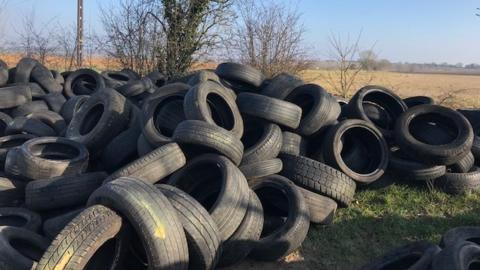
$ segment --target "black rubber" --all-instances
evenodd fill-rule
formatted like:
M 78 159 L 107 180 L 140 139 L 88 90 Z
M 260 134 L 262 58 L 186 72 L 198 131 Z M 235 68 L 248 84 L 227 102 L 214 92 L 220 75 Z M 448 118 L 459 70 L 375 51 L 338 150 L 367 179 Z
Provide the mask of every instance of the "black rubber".
M 400 151 L 398 150 L 391 153 L 389 160 L 389 169 L 390 169 L 399 175 L 404 177 L 407 179 L 415 181 L 424 181 L 433 180 L 438 178 L 442 176 L 446 173 L 446 165 L 427 165 L 423 163 L 416 161 L 411 160 L 405 155 Z
M 11 207 L 20 205 L 24 201 L 25 193 L 25 183 L 21 181 L 10 179 L 6 177 L 0 177 L 0 207 Z
M 37 83 L 44 89 L 48 92 L 51 93 L 61 93 L 63 89 L 62 85 L 57 82 L 54 78 L 52 72 L 43 65 L 39 63 L 32 69 L 31 73 L 31 77 L 30 79 Z
M 117 87 L 116 90 L 126 97 L 132 97 L 137 96 L 147 91 L 153 87 L 153 83 L 152 82 L 148 77 L 145 77 L 139 80 L 133 80 L 123 85 Z
M 220 267 L 230 266 L 238 263 L 245 259 L 254 247 L 256 243 L 260 238 L 263 226 L 263 221 L 264 221 L 262 204 L 257 195 L 252 191 L 250 191 L 248 207 L 246 214 L 240 225 L 233 235 L 226 241 L 222 244 L 222 252 L 219 264 Z
M 245 164 L 240 166 L 239 168 L 248 180 L 265 177 L 274 174 L 281 172 L 283 165 L 281 159 L 276 158 L 274 159 L 258 161 L 254 163 Z
M 50 110 L 51 110 L 58 113 L 60 112 L 63 106 L 66 102 L 67 101 L 65 97 L 60 93 L 49 93 L 51 94 L 44 95 L 42 98 L 47 104 Z
M 233 133 L 237 138 L 241 138 L 244 131 L 244 126 L 243 121 L 236 103 L 236 95 L 230 90 L 223 87 L 217 83 L 211 81 L 207 81 L 190 88 L 184 98 L 184 109 L 185 115 L 188 120 L 202 120 L 214 125 L 217 125 Z
M 116 88 L 125 84 L 133 80 L 127 73 L 120 71 L 104 71 L 102 72 L 101 73 L 102 77 L 104 78 L 106 87 L 112 88 Z
M 160 192 L 156 187 L 150 184 L 134 178 L 123 177 L 111 182 L 107 183 L 95 191 L 88 201 L 88 205 L 102 204 L 116 211 L 127 219 L 133 227 L 136 234 L 140 239 L 147 258 L 149 268 L 154 269 L 187 269 L 189 261 L 187 243 L 182 224 L 176 215 L 176 211 L 170 203 L 167 197 Z
M 8 151 L 5 164 L 5 173 L 27 180 L 47 179 L 58 176 L 69 176 L 78 174 L 84 172 L 88 165 L 89 155 L 87 149 L 82 144 L 60 137 L 38 137 L 30 140 L 26 142 L 15 151 Z
M 215 71 L 217 75 L 226 80 L 231 81 L 234 83 L 242 84 L 252 86 L 253 90 L 260 87 L 264 79 L 263 74 L 257 69 L 250 66 L 234 63 L 229 62 L 227 63 L 222 63 L 218 65 Z
M 188 120 L 179 124 L 175 130 L 173 136 L 174 141 L 178 142 L 186 152 L 192 155 L 209 152 L 219 153 L 231 159 L 236 165 L 240 164 L 243 154 L 243 150 L 244 150 L 242 142 L 230 132 L 220 127 L 202 121 L 194 120 Z
M 148 142 L 145 138 L 143 134 L 140 134 L 140 135 L 137 140 L 137 153 L 139 157 L 141 157 L 147 154 L 155 149 L 155 147 Z
M 188 193 L 203 205 L 208 210 L 219 229 L 223 240 L 227 240 L 236 230 L 245 216 L 248 199 L 248 185 L 246 179 L 237 167 L 229 160 L 222 156 L 211 154 L 207 154 L 198 157 L 192 160 L 182 169 L 171 176 L 168 183 L 175 186 Z
M 135 125 L 122 132 L 108 143 L 101 155 L 101 160 L 103 165 L 107 171 L 111 172 L 120 167 L 122 167 L 132 161 L 139 158 L 137 151 L 137 141 L 141 133 L 141 128 L 137 125 Z
M 453 245 L 457 242 L 469 241 L 480 245 L 480 227 L 476 226 L 461 226 L 450 229 L 444 233 L 441 239 L 440 243 L 440 247 L 444 248 Z
M 109 142 L 128 126 L 130 113 L 130 105 L 122 95 L 111 89 L 105 89 L 95 93 L 86 101 L 74 115 L 66 131 L 66 137 L 83 144 L 94 153 L 99 151 L 105 147 Z
M 151 80 L 155 87 L 161 87 L 166 83 L 167 79 L 165 75 L 158 71 L 153 71 L 149 73 L 144 77 L 148 77 Z
M 132 177 L 153 184 L 163 179 L 184 166 L 186 162 L 185 156 L 179 146 L 175 143 L 172 143 L 159 147 L 145 155 L 120 168 L 105 179 L 105 182 L 112 181 L 120 177 Z
M 0 60 L 0 86 L 6 85 L 9 79 L 9 70 L 7 64 L 2 60 Z
M 51 73 L 55 81 L 63 87 L 64 83 L 65 83 L 65 79 L 62 75 L 58 70 L 50 70 Z
M 345 174 L 331 167 L 311 159 L 302 156 L 282 155 L 283 169 L 281 174 L 296 183 L 296 184 L 309 190 L 329 197 L 335 200 L 343 206 L 348 206 L 353 199 L 356 187 L 355 182 Z
M 157 146 L 174 141 L 171 137 L 174 130 L 180 121 L 186 120 L 183 105 L 184 97 L 190 87 L 182 83 L 177 83 L 172 85 L 167 85 L 162 87 L 143 104 L 143 131 L 144 137 L 148 140 L 150 144 Z
M 297 187 L 305 198 L 307 204 L 309 209 L 310 222 L 312 223 L 326 225 L 330 224 L 333 222 L 337 208 L 337 203 L 332 199 L 326 196 L 321 195 L 303 188 L 297 186 Z
M 102 205 L 95 205 L 86 209 L 76 216 L 55 238 L 43 255 L 35 269 L 42 270 L 59 269 L 57 270 L 78 269 L 115 269 L 121 262 L 119 257 L 121 248 L 128 243 L 123 243 L 120 231 L 122 228 L 122 218 L 114 211 Z
M 445 173 L 441 178 L 436 179 L 435 184 L 447 193 L 452 194 L 464 194 L 474 192 L 480 188 L 480 168 L 475 166 L 467 173 L 455 173 L 449 172 Z
M 466 241 L 459 241 L 452 245 L 446 247 L 441 251 L 434 257 L 432 262 L 431 269 L 439 270 L 466 269 L 474 269 L 478 267 L 478 263 L 480 259 L 480 247 L 478 244 Z
M 31 58 L 22 58 L 17 64 L 15 72 L 15 78 L 14 82 L 19 83 L 27 83 L 30 81 L 31 73 L 34 67 L 39 63 L 38 61 Z
M 172 205 L 175 209 L 178 217 L 183 225 L 187 239 L 189 255 L 189 269 L 207 270 L 215 268 L 221 253 L 224 254 L 221 248 L 221 239 L 218 227 L 210 215 L 203 206 L 188 194 L 179 189 L 169 185 L 157 185 L 156 187 L 167 197 Z
M 421 241 L 423 242 L 415 242 L 407 244 L 388 252 L 381 257 L 375 259 L 363 266 L 358 270 L 377 270 L 398 269 L 421 270 L 428 270 L 434 258 L 441 250 L 438 246 L 431 243 Z M 436 267 L 431 269 L 437 269 Z M 449 269 L 455 269 L 454 267 Z
M 391 138 L 393 135 L 393 130 L 397 119 L 401 114 L 407 110 L 407 107 L 403 100 L 390 90 L 384 87 L 373 85 L 369 85 L 360 89 L 350 100 L 348 106 L 348 114 L 350 118 L 357 118 L 372 122 L 383 133 L 386 138 Z M 369 102 L 377 105 L 388 115 L 388 119 L 387 123 L 376 123 L 369 118 L 364 109 L 364 102 Z
M 299 127 L 296 129 L 297 133 L 307 136 L 311 135 L 319 131 L 319 130 L 336 122 L 337 119 L 341 112 L 341 109 L 336 98 L 331 95 L 324 89 L 320 86 L 315 84 L 306 84 L 293 89 L 289 92 L 283 93 L 286 96 L 278 97 L 295 104 L 302 108 L 302 115 Z
M 293 89 L 300 86 L 304 84 L 303 80 L 291 74 L 285 73 L 280 73 L 271 79 L 271 81 L 261 90 L 261 94 L 272 97 L 284 97 L 288 95 Z
M 326 163 L 331 166 L 338 169 L 354 180 L 360 183 L 367 184 L 377 180 L 384 174 L 388 165 L 389 156 L 389 152 L 387 144 L 381 132 L 372 124 L 366 121 L 357 119 L 351 119 L 343 121 L 329 129 L 323 141 L 323 157 Z M 354 144 L 362 144 L 356 147 L 364 147 L 367 151 L 359 151 L 349 156 L 349 152 L 354 153 L 351 149 Z M 363 166 L 356 166 L 360 161 L 364 162 Z
M 470 151 L 473 143 L 473 133 L 471 125 L 463 115 L 451 109 L 436 105 L 421 105 L 411 108 L 400 116 L 397 120 L 395 128 L 395 139 L 402 151 L 413 159 L 424 163 L 442 165 L 450 165 L 458 161 Z M 421 133 L 427 130 L 423 128 L 432 124 L 433 122 L 438 128 L 448 134 L 445 140 L 439 141 L 434 143 L 421 137 Z M 424 133 L 424 136 L 434 137 L 439 135 Z M 413 130 L 411 126 L 415 126 L 418 128 Z
M 27 184 L 25 191 L 25 203 L 27 208 L 34 210 L 47 210 L 71 207 L 77 206 L 85 204 L 91 194 L 99 187 L 100 187 L 107 176 L 107 174 L 103 172 L 93 172 L 71 176 L 61 176 L 48 179 L 32 181 Z
M 450 170 L 455 173 L 464 173 L 469 172 L 474 165 L 475 161 L 475 158 L 472 152 L 468 152 L 468 154 L 455 163 L 450 166 L 449 167 Z
M 29 86 L 25 84 L 17 84 L 19 85 L 0 87 L 0 109 L 6 109 L 13 108 L 32 101 L 32 95 L 31 90 Z
M 287 154 L 299 156 L 299 155 L 306 156 L 307 140 L 300 135 L 291 132 L 285 131 L 282 134 L 282 146 L 280 150 L 281 155 L 282 154 Z
M 5 136 L 5 130 L 12 120 L 12 119 L 8 114 L 1 112 L 0 113 L 0 137 Z
M 99 90 L 105 88 L 105 82 L 103 78 L 100 74 L 95 71 L 91 69 L 79 69 L 69 74 L 65 81 L 64 88 L 64 95 L 70 98 L 76 95 L 90 95 Z M 79 82 L 83 82 L 88 83 L 88 87 L 82 88 Z M 83 91 L 87 91 L 86 93 Z
M 70 123 L 74 116 L 79 110 L 81 106 L 82 105 L 88 100 L 89 96 L 83 95 L 78 95 L 80 96 L 75 96 L 67 100 L 63 105 L 60 111 L 60 115 L 62 115 L 62 116 L 67 123 Z
M 409 108 L 420 105 L 426 105 L 424 104 L 433 105 L 435 104 L 434 100 L 430 97 L 424 96 L 413 96 L 403 99 L 403 100 L 407 106 Z
M 246 117 L 244 119 L 245 127 L 245 131 L 241 139 L 245 149 L 242 160 L 242 165 L 250 164 L 269 159 L 276 158 L 280 152 L 283 138 L 281 129 L 278 125 L 270 123 L 266 123 L 257 119 Z
M 14 207 L 0 207 L 0 226 L 12 226 L 16 227 L 35 232 L 39 231 L 42 223 L 41 216 L 34 212 L 24 208 Z
M 210 81 L 215 82 L 220 84 L 221 83 L 221 79 L 219 77 L 215 72 L 207 70 L 201 70 L 193 75 L 188 81 L 187 84 L 194 86 L 198 84 L 203 82 Z
M 262 179 L 254 183 L 251 187 L 261 201 L 265 216 L 270 215 L 286 217 L 285 222 L 278 227 L 272 232 L 268 232 L 263 229 L 260 238 L 256 243 L 249 256 L 257 260 L 266 261 L 276 261 L 286 256 L 298 248 L 307 236 L 310 223 L 309 210 L 306 201 L 302 194 L 292 182 L 282 176 L 274 175 Z M 281 213 L 276 213 L 272 209 L 272 204 L 269 198 L 276 195 L 281 196 L 280 199 L 287 202 L 288 208 L 284 209 L 278 209 Z
M 3 269 L 8 270 L 12 269 L 19 270 L 35 269 L 37 263 L 49 245 L 49 241 L 43 237 L 35 233 L 25 229 L 8 226 L 2 226 L 0 229 L 0 268 Z
M 34 100 L 34 101 L 23 104 L 19 106 L 12 110 L 10 114 L 13 118 L 26 115 L 35 112 L 47 111 L 50 109 L 49 108 L 46 102 L 42 100 Z
M 240 93 L 237 98 L 237 103 L 240 110 L 243 114 L 263 119 L 286 127 L 294 129 L 298 127 L 300 123 L 302 114 L 302 109 L 298 106 L 290 102 L 253 93 Z
M 52 128 L 55 132 L 57 136 L 62 136 L 64 133 L 66 129 L 66 123 L 62 116 L 55 112 L 51 111 L 43 111 L 39 112 L 34 112 L 27 115 L 26 114 L 26 118 L 31 119 L 35 119 L 40 121 Z
M 0 164 L 4 165 L 6 158 L 6 156 L 9 150 L 15 147 L 21 146 L 23 143 L 31 139 L 36 137 L 35 135 L 27 134 L 15 134 L 17 135 L 12 135 L 0 137 Z
M 40 120 L 23 116 L 21 116 L 13 119 L 10 123 L 5 130 L 5 135 L 24 134 L 31 134 L 37 136 L 56 136 L 57 134 L 55 130 L 51 127 Z
M 68 223 L 72 220 L 80 213 L 84 210 L 84 208 L 80 208 L 75 210 L 52 217 L 44 221 L 42 229 L 44 235 L 48 238 L 52 240 L 65 228 Z

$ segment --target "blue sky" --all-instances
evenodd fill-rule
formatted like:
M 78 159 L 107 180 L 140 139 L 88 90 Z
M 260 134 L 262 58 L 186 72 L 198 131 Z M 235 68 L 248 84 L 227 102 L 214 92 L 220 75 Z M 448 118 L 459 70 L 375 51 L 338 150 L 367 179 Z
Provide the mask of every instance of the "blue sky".
M 335 33 L 344 37 L 350 36 L 355 37 L 362 30 L 361 47 L 368 48 L 375 44 L 375 49 L 381 57 L 392 61 L 423 62 L 474 63 L 480 63 L 480 17 L 474 16 L 476 7 L 480 7 L 480 1 L 414 0 L 395 1 L 367 0 L 362 1 L 354 0 L 320 1 L 316 0 L 288 0 L 288 4 L 296 7 L 302 15 L 302 19 L 307 30 L 305 37 L 306 41 L 312 48 L 312 55 L 322 58 L 327 57 L 328 47 L 328 34 Z M 14 38 L 14 34 L 8 21 L 17 20 L 23 15 L 28 14 L 34 9 L 38 21 L 44 21 L 54 18 L 64 25 L 68 26 L 75 23 L 76 13 L 76 0 L 10 0 L 3 17 L 7 22 L 7 36 Z M 101 30 L 101 24 L 99 20 L 99 4 L 108 5 L 116 0 L 84 0 L 86 26 Z

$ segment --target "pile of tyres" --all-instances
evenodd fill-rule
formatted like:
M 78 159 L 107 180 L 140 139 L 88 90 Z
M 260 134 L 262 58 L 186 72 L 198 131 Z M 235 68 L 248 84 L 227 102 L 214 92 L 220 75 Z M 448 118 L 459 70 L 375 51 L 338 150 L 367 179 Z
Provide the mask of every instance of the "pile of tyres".
M 361 270 L 402 269 L 435 270 L 450 270 L 477 269 L 479 265 L 480 251 L 480 227 L 474 226 L 463 226 L 450 229 L 444 233 L 439 244 L 423 241 L 414 242 L 397 248 L 388 252 L 382 256 L 373 260 L 359 269 Z
M 478 132 L 461 112 L 433 104 L 429 97 L 416 97 L 403 100 L 391 91 L 381 86 L 364 86 L 347 102 L 338 99 L 317 84 L 309 84 L 290 74 L 280 74 L 270 79 L 254 68 L 234 63 L 222 63 L 214 70 L 200 70 L 171 80 L 156 70 L 142 77 L 131 70 L 97 72 L 91 69 L 63 72 L 51 71 L 34 59 L 23 58 L 12 69 L 0 60 L 0 164 L 3 168 L 0 183 L 0 269 L 213 269 L 237 264 L 247 258 L 264 261 L 280 260 L 300 247 L 307 235 L 310 224 L 331 224 L 338 207 L 346 207 L 352 203 L 357 185 L 365 186 L 382 178 L 387 170 L 408 181 L 433 182 L 446 191 L 456 193 L 471 192 L 480 186 L 479 172 L 474 159 L 480 160 Z M 478 111 L 465 111 L 466 115 L 474 120 Z

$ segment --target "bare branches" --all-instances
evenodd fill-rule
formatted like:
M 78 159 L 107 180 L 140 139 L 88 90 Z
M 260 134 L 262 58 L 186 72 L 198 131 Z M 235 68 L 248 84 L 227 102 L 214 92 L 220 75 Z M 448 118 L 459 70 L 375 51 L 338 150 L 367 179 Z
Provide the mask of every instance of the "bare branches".
M 266 5 L 255 1 L 243 1 L 238 4 L 237 9 L 239 13 L 240 19 L 232 32 L 229 44 L 226 46 L 231 59 L 235 57 L 243 63 L 256 67 L 268 76 L 272 76 L 284 71 L 292 73 L 298 73 L 307 68 L 309 63 L 306 56 L 306 49 L 304 45 L 303 38 L 305 31 L 303 24 L 301 22 L 301 15 L 295 10 L 287 8 L 285 5 L 271 2 Z

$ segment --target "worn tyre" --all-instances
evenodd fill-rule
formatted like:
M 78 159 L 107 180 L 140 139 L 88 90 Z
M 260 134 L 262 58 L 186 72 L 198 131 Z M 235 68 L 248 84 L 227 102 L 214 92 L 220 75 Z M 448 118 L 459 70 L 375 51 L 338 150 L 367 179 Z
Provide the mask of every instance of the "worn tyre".
M 465 173 L 456 173 L 448 172 L 446 173 L 435 181 L 435 184 L 447 193 L 452 194 L 464 194 L 473 192 L 480 189 L 480 168 L 474 166 L 469 172 Z
M 445 175 L 446 171 L 446 165 L 428 165 L 417 161 L 413 161 L 397 150 L 391 153 L 389 160 L 389 169 L 402 176 L 408 179 L 415 181 L 426 181 L 433 180 Z
M 429 105 L 433 105 L 435 104 L 434 100 L 430 97 L 424 96 L 414 96 L 403 99 L 403 100 L 409 109 L 415 106 L 428 104 Z
M 261 94 L 272 97 L 284 97 L 288 95 L 293 89 L 300 86 L 304 84 L 303 80 L 291 74 L 285 73 L 280 73 L 271 79 L 268 85 L 262 89 Z
M 36 82 L 44 89 L 48 92 L 51 93 L 61 93 L 63 89 L 62 85 L 57 82 L 54 78 L 52 72 L 43 65 L 39 63 L 32 69 L 31 74 L 31 79 L 35 82 Z
M 337 203 L 332 199 L 326 196 L 324 196 L 300 187 L 297 187 L 305 198 L 307 204 L 309 209 L 309 215 L 311 224 L 312 223 L 326 225 L 330 224 L 333 222 L 337 208 Z
M 459 173 L 464 173 L 469 172 L 474 165 L 475 161 L 475 158 L 472 152 L 469 152 L 468 154 L 455 163 L 453 164 L 449 167 L 452 171 L 452 172 Z
M 91 69 L 79 69 L 69 74 L 65 81 L 64 88 L 64 93 L 66 97 L 70 98 L 76 95 L 86 95 L 84 94 L 90 95 L 101 89 L 105 88 L 105 82 L 103 78 L 100 74 L 95 71 Z M 88 88 L 81 89 L 79 82 L 88 82 Z
M 480 247 L 478 244 L 466 241 L 459 241 L 452 245 L 446 247 L 435 256 L 432 263 L 431 269 L 439 270 L 464 269 L 470 269 L 477 266 L 480 258 Z
M 57 134 L 53 128 L 46 124 L 42 121 L 38 119 L 23 117 L 25 116 L 20 116 L 22 117 L 17 117 L 13 119 L 5 129 L 5 135 L 26 134 L 31 134 L 37 136 L 56 136 Z
M 49 239 L 53 240 L 74 218 L 84 210 L 84 208 L 80 208 L 57 216 L 55 216 L 44 221 L 42 228 L 43 234 Z
M 20 205 L 20 203 L 24 201 L 25 193 L 25 183 L 21 181 L 10 179 L 6 177 L 0 177 L 0 207 L 11 207 Z
M 282 132 L 279 126 L 275 124 L 263 122 L 253 118 L 244 118 L 245 126 L 245 131 L 241 140 L 245 148 L 242 160 L 242 165 L 250 164 L 269 159 L 276 158 L 278 155 L 282 146 L 282 138 L 283 140 Z
M 250 66 L 233 63 L 227 62 L 229 63 L 223 63 L 217 66 L 215 71 L 217 75 L 226 80 L 231 81 L 238 84 L 251 86 L 252 90 L 260 87 L 264 79 L 263 74 L 258 70 Z
M 88 205 L 102 204 L 116 211 L 127 219 L 133 227 L 136 233 L 140 239 L 146 254 L 149 268 L 161 270 L 168 269 L 188 269 L 188 251 L 186 237 L 181 223 L 173 207 L 166 196 L 161 193 L 155 186 L 134 178 L 121 177 L 102 186 L 93 193 L 88 201 Z
M 280 150 L 281 155 L 282 154 L 288 154 L 297 156 L 301 155 L 304 156 L 306 155 L 307 141 L 307 140 L 300 135 L 291 132 L 285 131 L 282 134 L 282 146 Z
M 20 105 L 11 111 L 10 115 L 14 118 L 21 116 L 25 116 L 31 113 L 38 112 L 48 111 L 50 109 L 49 108 L 46 102 L 42 100 L 34 100 L 34 101 Z
M 13 108 L 32 101 L 32 95 L 31 90 L 29 86 L 24 84 L 17 84 L 19 85 L 0 87 L 0 109 L 6 109 Z
M 82 105 L 88 100 L 89 96 L 83 95 L 78 95 L 80 96 L 75 96 L 67 100 L 63 105 L 61 111 L 60 109 L 60 113 L 67 123 L 70 123 L 74 116 L 79 110 Z
M 265 177 L 270 175 L 279 173 L 282 170 L 283 166 L 281 159 L 275 158 L 276 159 L 264 160 L 253 163 L 242 165 L 239 168 L 245 176 L 247 180 L 255 179 Z

